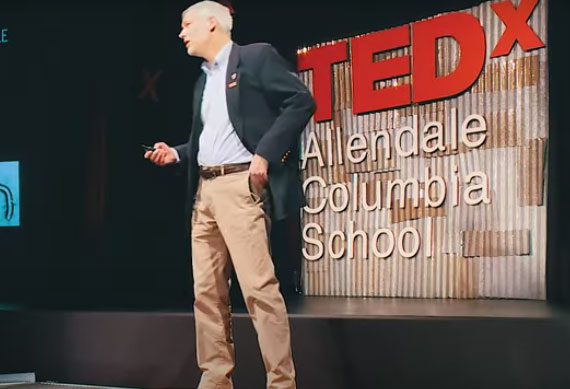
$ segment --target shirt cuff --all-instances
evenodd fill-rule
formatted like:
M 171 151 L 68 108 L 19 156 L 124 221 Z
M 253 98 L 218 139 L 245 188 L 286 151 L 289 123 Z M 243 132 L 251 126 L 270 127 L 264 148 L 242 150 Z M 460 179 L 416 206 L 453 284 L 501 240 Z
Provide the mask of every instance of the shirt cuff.
M 174 148 L 170 148 L 174 155 L 175 155 L 176 159 L 176 163 L 179 163 L 180 161 L 180 159 L 178 151 Z

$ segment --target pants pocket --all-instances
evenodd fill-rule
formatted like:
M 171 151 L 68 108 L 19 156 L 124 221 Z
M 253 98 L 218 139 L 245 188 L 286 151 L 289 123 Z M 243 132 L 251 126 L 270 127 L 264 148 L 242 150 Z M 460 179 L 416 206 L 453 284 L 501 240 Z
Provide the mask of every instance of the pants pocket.
M 255 202 L 253 203 L 258 203 L 263 202 L 265 196 L 264 195 L 265 190 L 264 187 L 260 188 L 259 188 L 251 182 L 251 179 L 248 173 L 247 177 L 248 187 L 249 197 Z

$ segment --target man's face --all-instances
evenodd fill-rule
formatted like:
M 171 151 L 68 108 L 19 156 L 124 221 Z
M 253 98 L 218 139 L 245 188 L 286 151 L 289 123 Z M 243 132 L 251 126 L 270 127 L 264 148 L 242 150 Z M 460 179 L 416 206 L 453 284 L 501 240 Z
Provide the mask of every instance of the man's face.
M 191 11 L 184 13 L 181 25 L 181 29 L 179 36 L 184 42 L 188 54 L 194 56 L 203 57 L 205 49 L 208 46 L 213 19 L 197 16 Z

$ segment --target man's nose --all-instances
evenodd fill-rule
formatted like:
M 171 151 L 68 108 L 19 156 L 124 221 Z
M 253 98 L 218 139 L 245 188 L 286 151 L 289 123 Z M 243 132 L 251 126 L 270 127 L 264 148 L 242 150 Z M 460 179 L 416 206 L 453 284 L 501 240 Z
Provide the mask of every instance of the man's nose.
M 183 34 L 183 30 L 181 30 L 178 36 L 179 36 L 180 39 L 183 39 L 183 35 L 181 34 Z

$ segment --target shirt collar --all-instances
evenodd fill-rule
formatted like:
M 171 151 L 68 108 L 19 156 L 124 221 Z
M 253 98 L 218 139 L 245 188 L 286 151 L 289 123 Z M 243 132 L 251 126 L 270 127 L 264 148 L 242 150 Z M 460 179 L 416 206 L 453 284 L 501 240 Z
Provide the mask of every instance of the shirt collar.
M 230 40 L 227 44 L 222 47 L 217 54 L 211 67 L 209 66 L 207 61 L 202 62 L 202 69 L 205 73 L 209 75 L 214 71 L 219 69 L 223 67 L 228 63 L 230 53 L 233 43 L 234 42 Z

